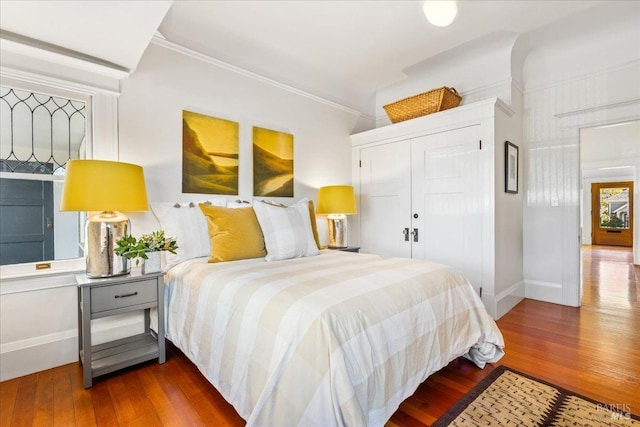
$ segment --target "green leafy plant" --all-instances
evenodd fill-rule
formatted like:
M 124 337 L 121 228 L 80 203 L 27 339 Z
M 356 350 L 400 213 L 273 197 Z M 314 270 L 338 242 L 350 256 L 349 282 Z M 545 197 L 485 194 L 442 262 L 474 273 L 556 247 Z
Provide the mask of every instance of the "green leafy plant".
M 608 218 L 608 220 L 603 220 L 601 223 L 601 227 L 616 228 L 625 228 L 625 222 L 614 214 L 614 215 Z
M 136 266 L 139 262 L 139 258 L 148 259 L 147 252 L 168 251 L 175 254 L 178 247 L 177 242 L 174 238 L 165 236 L 163 229 L 146 234 L 141 235 L 138 239 L 131 235 L 126 236 L 116 242 L 116 246 L 114 249 L 115 254 L 122 256 L 128 259 L 136 259 Z

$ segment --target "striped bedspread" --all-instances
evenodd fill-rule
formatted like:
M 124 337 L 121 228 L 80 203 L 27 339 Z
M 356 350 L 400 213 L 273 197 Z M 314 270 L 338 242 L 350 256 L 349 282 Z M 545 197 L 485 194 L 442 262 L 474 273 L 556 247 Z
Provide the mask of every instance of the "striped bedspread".
M 502 357 L 503 337 L 468 282 L 437 264 L 401 258 L 385 259 L 377 256 L 324 250 L 319 256 L 274 262 L 257 259 L 211 264 L 202 259 L 186 261 L 168 272 L 169 298 L 167 325 L 168 338 L 190 358 L 205 376 L 251 426 L 382 426 L 404 400 L 430 375 L 458 356 L 465 355 L 481 367 Z

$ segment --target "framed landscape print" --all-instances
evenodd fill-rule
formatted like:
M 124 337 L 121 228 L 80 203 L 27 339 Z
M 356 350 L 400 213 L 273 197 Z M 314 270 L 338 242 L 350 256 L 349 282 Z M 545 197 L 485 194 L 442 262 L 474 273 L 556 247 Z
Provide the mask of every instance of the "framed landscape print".
M 294 172 L 293 161 L 293 134 L 253 126 L 253 195 L 269 197 L 293 197 Z
M 197 193 L 227 195 L 238 195 L 239 149 L 239 123 L 189 111 L 183 110 L 182 114 L 183 122 L 183 148 L 182 193 Z
M 505 141 L 505 192 L 510 193 L 518 193 L 518 184 L 519 166 L 518 162 L 519 156 L 519 148 L 514 144 L 508 141 Z

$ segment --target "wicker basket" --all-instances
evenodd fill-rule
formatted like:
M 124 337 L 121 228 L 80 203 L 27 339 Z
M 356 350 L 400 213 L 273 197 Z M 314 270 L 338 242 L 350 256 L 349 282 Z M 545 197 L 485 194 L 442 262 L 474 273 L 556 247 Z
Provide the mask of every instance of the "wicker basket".
M 383 107 L 390 119 L 392 123 L 395 123 L 415 118 L 456 107 L 460 104 L 462 98 L 453 87 L 442 87 L 427 92 L 409 97 L 384 106 Z

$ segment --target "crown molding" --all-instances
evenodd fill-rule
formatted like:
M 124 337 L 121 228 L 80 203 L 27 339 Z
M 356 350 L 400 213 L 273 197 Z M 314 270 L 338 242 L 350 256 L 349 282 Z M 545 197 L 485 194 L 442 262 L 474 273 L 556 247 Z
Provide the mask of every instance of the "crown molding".
M 640 105 L 640 98 L 632 98 L 628 99 L 599 105 L 591 107 L 559 113 L 554 115 L 555 118 L 561 119 L 572 116 L 615 108 L 628 106 L 635 105 Z
M 0 31 L 0 40 L 3 51 L 10 52 L 36 59 L 58 64 L 112 78 L 120 80 L 124 79 L 130 76 L 131 72 L 123 67 L 77 52 L 46 43 L 38 41 L 12 33 L 5 31 Z
M 527 95 L 534 92 L 537 92 L 553 88 L 575 82 L 588 79 L 631 68 L 640 67 L 640 60 L 633 60 L 626 63 L 604 68 L 596 71 L 589 72 L 566 78 L 556 81 L 535 86 L 528 88 L 524 87 L 523 94 Z
M 515 114 L 515 110 L 512 109 L 511 106 L 502 101 L 500 98 L 496 98 L 495 106 L 509 117 L 511 117 Z
M 489 90 L 501 87 L 510 86 L 508 87 L 514 86 L 519 89 L 519 87 L 513 78 L 509 77 L 504 79 L 496 81 L 492 83 L 487 84 L 459 93 L 463 97 L 473 95 L 477 93 L 481 93 Z
M 264 83 L 294 94 L 310 99 L 314 101 L 353 115 L 366 118 L 373 120 L 375 118 L 353 108 L 335 102 L 308 92 L 248 70 L 196 51 L 165 39 L 155 34 L 151 41 L 154 44 L 206 63 Z
M 111 89 L 69 81 L 67 80 L 35 73 L 3 66 L 0 66 L 0 78 L 5 79 L 12 79 L 29 83 L 47 86 L 63 90 L 69 90 L 89 95 L 94 95 L 99 93 L 118 97 L 120 93 Z

